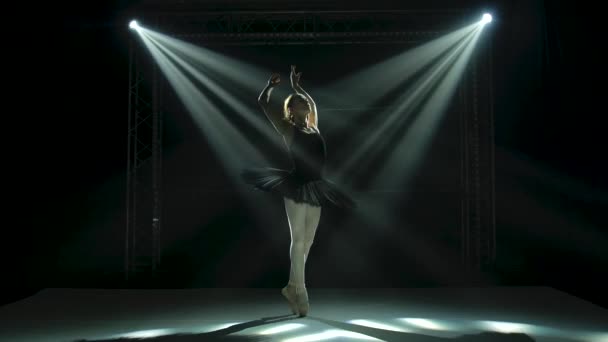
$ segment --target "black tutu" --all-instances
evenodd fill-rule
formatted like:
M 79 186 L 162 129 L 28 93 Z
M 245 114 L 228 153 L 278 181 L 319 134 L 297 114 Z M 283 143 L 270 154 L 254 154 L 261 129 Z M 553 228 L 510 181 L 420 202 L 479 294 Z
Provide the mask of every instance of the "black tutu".
M 345 194 L 332 182 L 323 178 L 313 179 L 305 179 L 293 171 L 279 169 L 266 167 L 267 168 L 252 168 L 246 169 L 242 172 L 242 176 L 245 182 L 254 186 L 256 189 L 278 194 L 291 199 L 298 203 L 307 203 L 316 206 L 322 206 L 330 204 L 343 208 L 350 209 L 356 207 L 356 204 L 351 198 Z

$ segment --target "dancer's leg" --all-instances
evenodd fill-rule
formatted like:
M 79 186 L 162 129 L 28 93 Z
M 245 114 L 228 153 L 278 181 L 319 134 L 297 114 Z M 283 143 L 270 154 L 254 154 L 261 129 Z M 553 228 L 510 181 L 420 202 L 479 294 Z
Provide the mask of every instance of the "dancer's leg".
M 314 206 L 308 205 L 306 210 L 305 231 L 305 252 L 304 256 L 305 264 L 308 257 L 310 249 L 313 243 L 316 231 L 320 220 L 321 210 L 321 206 Z
M 290 255 L 291 262 L 289 283 L 297 287 L 304 287 L 305 285 L 304 269 L 305 237 L 305 233 L 306 205 L 302 203 L 297 203 L 288 198 L 284 198 L 285 206 L 289 224 L 291 236 Z

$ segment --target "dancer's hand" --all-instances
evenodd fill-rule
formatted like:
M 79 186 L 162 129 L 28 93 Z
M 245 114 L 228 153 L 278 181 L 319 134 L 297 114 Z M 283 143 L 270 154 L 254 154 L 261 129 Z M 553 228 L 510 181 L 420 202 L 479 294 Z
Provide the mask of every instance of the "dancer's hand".
M 291 70 L 290 77 L 291 85 L 294 89 L 297 86 L 299 86 L 299 83 L 300 77 L 302 73 L 296 73 L 295 69 L 296 67 L 295 65 L 291 65 Z
M 270 77 L 268 84 L 272 86 L 276 86 L 276 85 L 280 84 L 280 74 L 275 72 L 273 72 Z

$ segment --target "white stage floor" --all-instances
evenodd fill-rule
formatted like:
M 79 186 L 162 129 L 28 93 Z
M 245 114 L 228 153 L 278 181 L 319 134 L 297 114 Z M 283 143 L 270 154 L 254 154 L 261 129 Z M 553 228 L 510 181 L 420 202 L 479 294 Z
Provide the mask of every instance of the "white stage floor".
M 150 290 L 90 289 L 46 289 L 26 299 L 0 307 L 0 341 L 12 342 L 29 341 L 148 341 L 152 342 L 221 341 L 277 341 L 294 342 L 317 341 L 411 341 L 415 342 L 540 341 L 608 341 L 608 310 L 549 287 L 440 288 L 378 289 L 334 289 L 309 287 L 310 311 L 308 317 L 302 318 L 292 315 L 278 289 L 172 289 Z

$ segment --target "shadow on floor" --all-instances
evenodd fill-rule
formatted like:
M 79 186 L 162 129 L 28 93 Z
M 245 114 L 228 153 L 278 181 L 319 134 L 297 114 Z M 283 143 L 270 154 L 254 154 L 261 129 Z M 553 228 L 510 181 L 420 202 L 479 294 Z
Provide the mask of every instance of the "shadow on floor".
M 255 342 L 272 341 L 273 339 L 268 336 L 256 335 L 229 335 L 250 328 L 289 320 L 298 319 L 299 317 L 293 314 L 270 317 L 265 317 L 258 319 L 233 325 L 229 327 L 205 333 L 183 333 L 146 338 L 120 338 L 96 340 L 92 340 L 82 339 L 74 341 L 76 342 L 121 342 L 134 341 L 157 342 L 205 342 L 210 341 Z
M 451 338 L 430 336 L 421 334 L 393 331 L 369 327 L 321 318 L 309 316 L 307 318 L 323 323 L 334 328 L 366 335 L 385 341 L 390 342 L 406 341 L 409 342 L 535 342 L 530 336 L 520 333 L 510 333 L 484 332 L 476 334 L 463 335 Z M 192 334 L 184 333 L 146 338 L 121 338 L 97 340 L 91 340 L 81 339 L 73 341 L 75 342 L 122 342 L 133 341 L 156 342 L 205 342 L 209 341 L 242 342 L 263 342 L 276 340 L 270 336 L 252 335 L 229 335 L 250 328 L 290 320 L 299 319 L 299 317 L 292 315 L 281 315 L 283 316 L 267 317 L 233 325 L 227 328 L 205 333 Z

